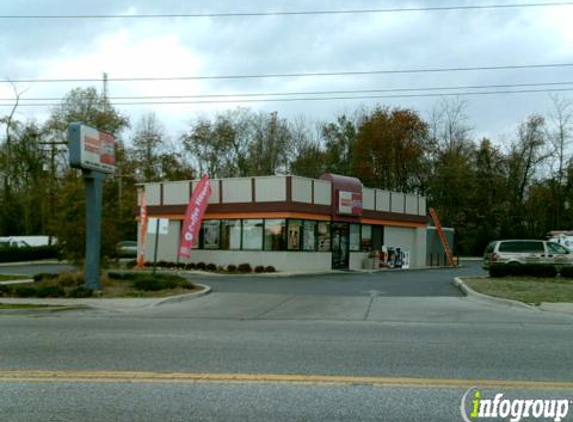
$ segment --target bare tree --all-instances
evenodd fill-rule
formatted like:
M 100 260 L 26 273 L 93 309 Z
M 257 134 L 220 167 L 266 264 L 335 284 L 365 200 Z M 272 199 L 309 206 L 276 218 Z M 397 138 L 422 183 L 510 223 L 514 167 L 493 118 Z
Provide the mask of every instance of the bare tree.
M 562 186 L 565 175 L 565 168 L 567 164 L 567 158 L 573 132 L 573 104 L 570 99 L 564 98 L 556 95 L 551 97 L 553 105 L 553 110 L 550 114 L 550 118 L 552 125 L 549 136 L 554 152 L 557 168 L 556 173 L 558 185 Z

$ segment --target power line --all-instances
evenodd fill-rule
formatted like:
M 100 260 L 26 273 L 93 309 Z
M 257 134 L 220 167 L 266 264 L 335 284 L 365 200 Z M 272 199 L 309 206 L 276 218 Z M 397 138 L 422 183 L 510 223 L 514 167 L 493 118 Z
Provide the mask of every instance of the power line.
M 214 94 L 171 95 L 133 96 L 117 96 L 107 98 L 110 100 L 145 100 L 168 99 L 209 98 L 265 97 L 274 96 L 315 95 L 365 94 L 372 93 L 397 92 L 436 91 L 450 90 L 473 89 L 489 89 L 552 86 L 572 85 L 573 81 L 565 81 L 561 82 L 516 83 L 512 84 L 477 85 L 461 86 L 448 86 L 428 87 L 406 88 L 371 89 L 351 90 L 336 90 L 314 91 L 276 92 L 250 93 Z M 20 102 L 31 101 L 60 101 L 61 97 L 47 97 L 43 98 L 20 98 Z M 0 101 L 14 101 L 14 98 L 0 98 Z
M 235 75 L 220 75 L 153 77 L 124 77 L 108 78 L 108 82 L 174 81 L 183 80 L 207 80 L 232 79 L 286 78 L 307 77 L 344 76 L 371 75 L 396 74 L 436 73 L 451 72 L 482 71 L 499 70 L 514 70 L 533 69 L 554 68 L 573 67 L 573 63 L 552 63 L 548 64 L 533 64 L 463 67 L 411 69 L 398 69 L 355 71 L 323 72 L 312 72 L 290 73 Z M 0 82 L 9 83 L 60 83 L 101 82 L 101 78 L 51 78 L 33 79 L 32 78 L 15 80 L 7 79 Z
M 112 105 L 117 106 L 156 105 L 177 105 L 206 104 L 245 103 L 287 102 L 320 101 L 345 100 L 391 99 L 406 98 L 440 97 L 459 96 L 494 95 L 504 95 L 534 93 L 567 92 L 573 91 L 573 87 L 569 88 L 514 90 L 503 90 L 489 91 L 471 92 L 411 94 L 389 95 L 357 96 L 340 96 L 318 97 L 277 98 L 257 99 L 202 100 L 184 101 L 152 101 L 120 102 L 113 102 Z M 18 107 L 35 107 L 58 106 L 62 103 L 22 103 Z M 0 107 L 4 107 L 13 106 L 13 104 L 0 104 Z
M 426 12 L 453 11 L 458 10 L 462 11 L 473 10 L 531 8 L 552 7 L 556 7 L 573 5 L 573 2 L 539 2 L 535 3 L 522 3 L 475 5 L 437 6 L 429 7 L 411 7 L 364 9 L 324 10 L 294 11 L 243 12 L 186 13 L 182 13 L 178 14 L 174 13 L 164 14 L 159 13 L 145 14 L 87 14 L 53 15 L 0 15 L 0 19 L 50 19 L 54 20 L 73 19 L 131 19 L 186 18 L 236 18 L 245 17 L 296 16 L 331 15 L 349 15 L 395 13 Z

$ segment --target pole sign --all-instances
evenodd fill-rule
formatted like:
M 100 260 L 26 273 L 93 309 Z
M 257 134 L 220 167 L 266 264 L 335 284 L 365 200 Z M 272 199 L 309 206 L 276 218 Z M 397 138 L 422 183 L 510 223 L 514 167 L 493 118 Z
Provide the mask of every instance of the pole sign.
M 85 271 L 86 287 L 97 291 L 102 289 L 99 276 L 100 268 L 101 236 L 103 182 L 107 175 L 115 171 L 115 139 L 110 133 L 99 131 L 94 128 L 78 123 L 71 123 L 68 128 L 68 143 L 70 166 L 82 170 L 86 188 L 86 246 Z
M 96 171 L 104 173 L 112 173 L 116 170 L 115 159 L 115 138 L 110 133 L 97 130 L 88 126 L 78 123 L 72 123 L 69 127 L 68 132 L 70 167 Z
M 182 229 L 180 246 L 178 256 L 184 258 L 189 258 L 192 247 L 199 233 L 203 216 L 208 204 L 208 200 L 211 194 L 209 178 L 207 175 L 203 175 L 200 181 L 196 187 L 190 199 L 187 209 Z

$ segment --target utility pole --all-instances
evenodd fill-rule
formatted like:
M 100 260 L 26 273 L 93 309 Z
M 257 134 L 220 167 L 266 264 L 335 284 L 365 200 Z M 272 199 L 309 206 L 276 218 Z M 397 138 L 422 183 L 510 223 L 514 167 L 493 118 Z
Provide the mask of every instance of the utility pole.
M 49 200 L 48 213 L 48 222 L 50 223 L 54 221 L 55 209 L 55 196 L 56 178 L 57 166 L 56 161 L 57 153 L 65 151 L 61 149 L 59 151 L 57 146 L 63 145 L 67 145 L 67 142 L 57 141 L 53 141 L 49 142 L 39 142 L 38 145 L 45 145 L 51 148 L 48 150 L 42 150 L 42 152 L 49 152 L 49 175 L 50 173 L 48 188 L 48 196 Z M 49 244 L 52 245 L 52 232 L 53 231 L 49 230 Z

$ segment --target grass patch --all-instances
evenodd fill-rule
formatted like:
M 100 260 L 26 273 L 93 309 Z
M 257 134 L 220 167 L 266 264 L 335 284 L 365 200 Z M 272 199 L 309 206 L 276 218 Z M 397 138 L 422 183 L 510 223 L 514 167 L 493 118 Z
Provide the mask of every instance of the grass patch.
M 138 273 L 110 273 L 110 275 L 103 275 L 100 279 L 102 286 L 102 292 L 96 297 L 111 298 L 134 298 L 165 297 L 197 291 L 201 289 L 185 279 L 173 274 L 152 274 L 148 272 Z M 83 273 L 62 273 L 56 276 L 49 274 L 37 276 L 34 283 L 17 285 L 0 285 L 0 297 L 39 298 L 88 298 L 93 296 L 93 291 L 85 287 Z
M 31 279 L 32 277 L 28 275 L 16 275 L 4 274 L 0 274 L 0 281 L 22 280 L 27 279 Z
M 473 278 L 464 279 L 465 283 L 474 290 L 480 293 L 492 296 L 520 301 L 526 303 L 539 304 L 542 302 L 573 302 L 573 280 L 561 278 L 538 278 L 516 277 L 506 277 L 502 278 Z

